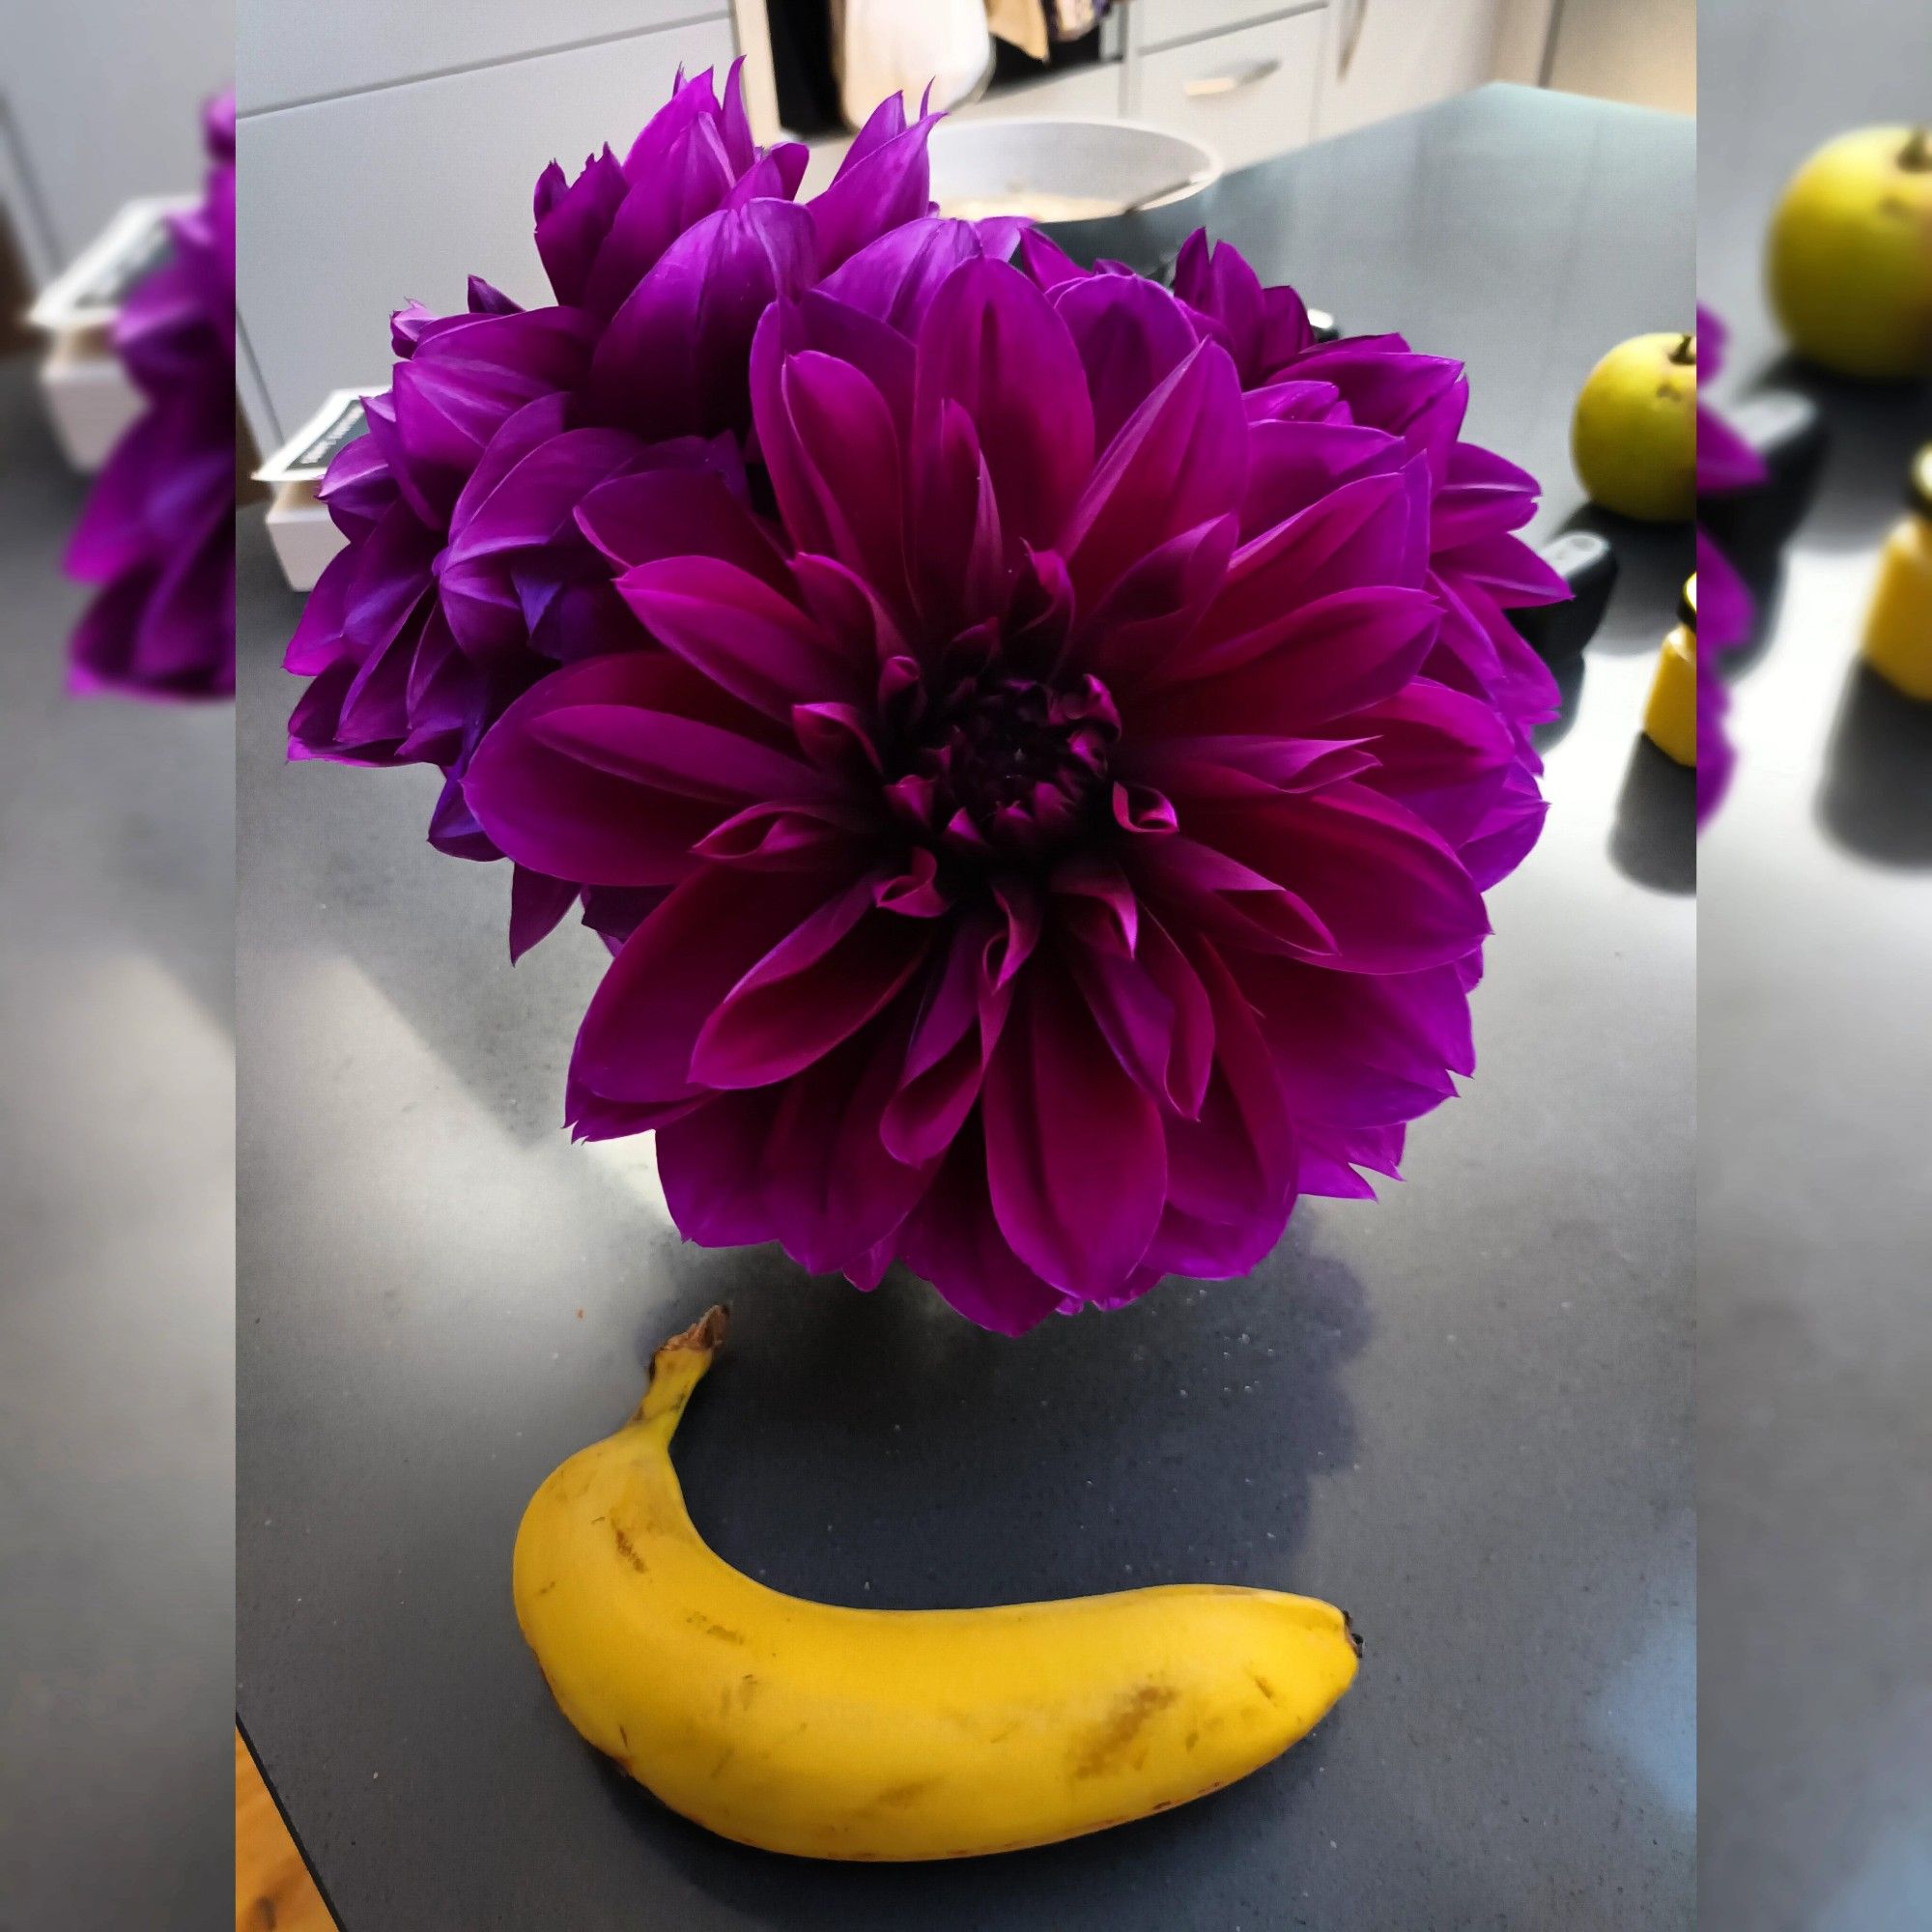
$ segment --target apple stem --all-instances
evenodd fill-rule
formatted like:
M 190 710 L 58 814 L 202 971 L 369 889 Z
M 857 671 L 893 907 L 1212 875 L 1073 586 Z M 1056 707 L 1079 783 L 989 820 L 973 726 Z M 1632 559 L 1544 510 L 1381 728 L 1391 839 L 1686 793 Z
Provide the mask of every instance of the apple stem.
M 1932 171 L 1932 127 L 1921 126 L 1915 128 L 1900 158 L 1900 165 L 1907 170 L 1916 172 Z
M 1694 333 L 1686 332 L 1672 351 L 1669 360 L 1681 366 L 1694 366 L 1696 362 L 1695 343 L 1696 339 Z

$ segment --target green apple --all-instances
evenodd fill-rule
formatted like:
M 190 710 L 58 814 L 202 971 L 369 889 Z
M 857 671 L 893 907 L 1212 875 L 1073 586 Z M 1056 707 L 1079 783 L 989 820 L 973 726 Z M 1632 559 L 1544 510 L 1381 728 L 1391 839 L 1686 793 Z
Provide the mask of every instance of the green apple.
M 1577 474 L 1592 500 L 1608 511 L 1649 523 L 1689 522 L 1695 510 L 1696 424 L 1696 344 L 1694 334 L 1668 331 L 1636 336 L 1614 347 L 1593 369 L 1578 397 L 1572 427 L 1572 454 Z

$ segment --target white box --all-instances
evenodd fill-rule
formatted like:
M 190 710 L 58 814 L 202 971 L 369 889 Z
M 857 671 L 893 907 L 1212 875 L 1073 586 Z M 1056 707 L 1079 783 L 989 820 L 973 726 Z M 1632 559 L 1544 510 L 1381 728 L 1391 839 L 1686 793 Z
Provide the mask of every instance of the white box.
M 51 338 L 40 377 L 56 440 L 69 462 L 81 472 L 98 471 L 117 441 L 142 412 L 143 400 L 114 352 L 111 329 L 127 294 L 166 259 L 172 247 L 166 217 L 195 205 L 190 197 L 150 197 L 127 203 L 99 236 L 37 298 L 26 319 Z
M 298 591 L 310 591 L 328 562 L 347 545 L 317 495 L 318 486 L 337 450 L 366 432 L 361 405 L 363 396 L 379 392 L 384 385 L 374 384 L 359 388 L 336 390 L 286 443 L 255 470 L 256 478 L 272 486 L 274 494 L 265 519 L 272 546 L 290 585 Z
M 40 380 L 56 440 L 71 467 L 85 474 L 99 470 L 115 444 L 141 413 L 145 401 L 115 354 L 105 328 L 91 327 L 58 331 L 41 366 Z

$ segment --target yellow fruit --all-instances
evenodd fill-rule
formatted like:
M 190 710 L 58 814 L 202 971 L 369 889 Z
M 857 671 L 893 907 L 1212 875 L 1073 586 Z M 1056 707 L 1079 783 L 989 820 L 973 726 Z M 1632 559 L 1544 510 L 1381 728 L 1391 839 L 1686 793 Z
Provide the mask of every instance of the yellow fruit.
M 643 1402 L 628 1426 L 565 1462 L 539 1489 L 524 1516 L 513 1557 L 516 1613 L 560 1708 L 576 1728 L 672 1808 L 724 1836 L 775 1851 L 828 1859 L 902 1861 L 972 1856 L 1067 1838 L 1184 1803 L 1248 1775 L 1310 1731 L 1353 1681 L 1359 1655 L 1344 1614 L 1323 1603 L 1258 1589 L 1187 1584 L 1050 1603 L 968 1610 L 887 1611 L 837 1607 L 784 1596 L 733 1570 L 708 1548 L 690 1522 L 668 1449 L 681 1412 L 724 1335 L 724 1311 L 716 1310 L 657 1351 Z
M 1932 702 L 1932 444 L 1919 451 L 1912 471 L 1912 510 L 1891 532 L 1884 548 L 1862 646 L 1865 661 L 1903 695 L 1919 702 Z
M 1695 509 L 1696 407 L 1696 337 L 1676 331 L 1636 336 L 1615 347 L 1596 365 L 1579 394 L 1573 421 L 1572 451 L 1576 472 L 1592 500 L 1614 513 L 1645 522 L 1675 523 L 1690 520 Z
M 1818 150 L 1790 182 L 1774 217 L 1768 243 L 1767 273 L 1770 300 L 1788 337 L 1801 354 L 1837 374 L 1875 380 L 1904 380 L 1932 371 L 1932 131 L 1891 126 L 1849 133 Z
M 1684 618 L 1667 636 L 1662 647 L 1644 717 L 1644 732 L 1660 750 L 1680 765 L 1694 767 L 1697 761 L 1696 707 L 1698 671 L 1695 630 L 1696 580 L 1692 577 L 1684 591 Z

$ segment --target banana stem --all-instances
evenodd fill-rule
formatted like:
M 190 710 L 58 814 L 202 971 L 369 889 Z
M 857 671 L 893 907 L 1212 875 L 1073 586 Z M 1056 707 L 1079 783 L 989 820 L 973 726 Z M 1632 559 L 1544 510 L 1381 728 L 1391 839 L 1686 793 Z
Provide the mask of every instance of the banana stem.
M 1921 126 L 1915 128 L 1900 157 L 1900 165 L 1907 170 L 1915 172 L 1932 171 L 1932 127 Z
M 1693 332 L 1686 332 L 1673 350 L 1669 359 L 1677 365 L 1693 366 L 1696 361 L 1696 339 Z
M 663 1422 L 667 1440 L 674 1431 L 692 1392 L 706 1374 L 728 1330 L 728 1311 L 724 1305 L 715 1305 L 687 1329 L 669 1338 L 654 1353 L 648 1383 L 635 1419 L 639 1422 Z

